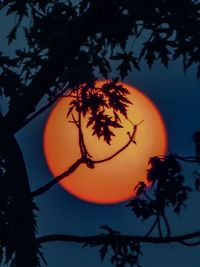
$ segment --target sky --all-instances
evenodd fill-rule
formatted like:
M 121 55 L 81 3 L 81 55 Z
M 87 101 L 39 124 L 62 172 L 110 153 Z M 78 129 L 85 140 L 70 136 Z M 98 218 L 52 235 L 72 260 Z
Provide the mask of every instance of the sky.
M 199 83 L 196 78 L 196 73 L 192 68 L 185 76 L 180 62 L 170 64 L 169 70 L 157 63 L 152 71 L 144 66 L 141 72 L 135 71 L 128 76 L 126 80 L 127 83 L 139 89 L 149 97 L 158 107 L 163 117 L 166 124 L 168 135 L 168 150 L 183 155 L 190 155 L 193 153 L 192 138 L 193 133 L 199 129 L 200 119 L 198 115 L 200 94 Z M 144 222 L 140 223 L 129 209 L 125 207 L 126 203 L 122 203 L 113 205 L 98 205 L 85 202 L 74 197 L 65 191 L 58 184 L 49 191 L 35 200 L 40 210 L 37 214 L 38 218 L 38 236 L 43 235 L 57 233 L 61 233 L 79 235 L 94 235 L 103 231 L 99 227 L 103 225 L 108 225 L 124 234 L 129 234 L 138 235 L 147 232 L 148 223 Z M 43 149 L 43 132 L 45 124 L 51 109 L 49 109 L 34 120 L 16 135 L 23 153 L 32 189 L 35 189 L 49 181 L 52 177 L 45 160 Z M 101 262 L 96 248 L 83 248 L 77 244 L 57 242 L 55 243 L 44 244 L 43 252 L 48 263 L 48 267 L 95 267 L 110 267 L 109 258 L 102 263 Z M 175 244 L 165 245 L 142 245 L 142 252 L 141 263 L 142 267 L 178 267 L 176 266 L 186 267 L 190 266 L 195 267 L 199 266 L 199 247 L 190 248 Z M 198 202 L 200 199 L 199 193 L 194 193 L 188 203 L 188 208 L 184 209 L 180 217 L 169 215 L 169 219 L 172 226 L 172 234 L 180 234 L 199 230 L 200 220 L 200 216 L 198 212 Z M 187 181 L 191 183 L 193 169 L 186 167 Z M 9 55 L 11 48 L 4 47 L 5 50 Z

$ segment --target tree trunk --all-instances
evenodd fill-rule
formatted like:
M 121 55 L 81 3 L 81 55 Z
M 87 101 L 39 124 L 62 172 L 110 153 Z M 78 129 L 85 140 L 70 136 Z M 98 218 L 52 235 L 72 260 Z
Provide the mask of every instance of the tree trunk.
M 14 136 L 7 131 L 5 125 L 3 116 L 0 113 L 0 230 L 1 252 L 4 247 L 5 249 L 5 260 L 7 261 L 11 260 L 11 266 L 20 267 L 26 266 L 31 267 L 39 266 L 39 261 L 38 256 L 39 250 L 36 244 L 35 239 L 36 221 L 33 212 L 35 207 L 32 201 L 32 196 L 31 198 L 29 183 L 23 158 L 22 153 Z

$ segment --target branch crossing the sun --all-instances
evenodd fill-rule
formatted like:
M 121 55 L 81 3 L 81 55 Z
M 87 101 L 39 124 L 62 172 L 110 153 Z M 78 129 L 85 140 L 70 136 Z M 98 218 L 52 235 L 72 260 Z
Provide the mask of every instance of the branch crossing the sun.
M 39 188 L 32 192 L 32 197 L 35 197 L 40 195 L 46 192 L 55 185 L 62 180 L 67 177 L 75 171 L 81 164 L 85 164 L 90 168 L 94 168 L 95 164 L 103 163 L 112 159 L 122 152 L 132 143 L 136 144 L 136 143 L 135 139 L 138 126 L 144 121 L 142 121 L 137 124 L 133 124 L 133 130 L 131 134 L 127 133 L 129 137 L 129 138 L 128 142 L 117 151 L 110 156 L 106 158 L 99 160 L 92 160 L 91 157 L 87 151 L 87 153 L 83 152 L 83 148 L 87 149 L 85 145 L 82 146 L 81 153 L 82 154 L 80 158 L 76 161 L 65 171 L 59 175 L 43 186 Z M 79 145 L 82 141 L 84 145 L 82 131 L 79 131 Z M 76 121 L 76 125 L 78 128 L 80 124 L 79 123 L 78 125 Z M 80 140 L 81 137 L 81 142 Z

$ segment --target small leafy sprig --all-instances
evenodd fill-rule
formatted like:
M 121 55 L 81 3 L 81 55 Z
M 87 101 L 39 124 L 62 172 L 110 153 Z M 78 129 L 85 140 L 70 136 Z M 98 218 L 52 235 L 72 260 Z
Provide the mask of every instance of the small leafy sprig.
M 92 134 L 97 136 L 99 138 L 103 138 L 106 143 L 110 144 L 112 136 L 115 136 L 113 129 L 118 128 L 122 128 L 123 126 L 120 117 L 121 116 L 128 120 L 127 113 L 128 105 L 132 104 L 127 98 L 129 91 L 122 85 L 116 82 L 118 80 L 111 80 L 113 81 L 108 81 L 99 86 L 94 84 L 85 84 L 81 85 L 76 89 L 72 95 L 73 99 L 70 103 L 70 107 L 68 111 L 67 116 L 68 117 L 75 111 L 81 114 L 85 118 L 87 119 L 87 127 L 92 127 Z
M 141 182 L 135 187 L 136 197 L 128 203 L 127 207 L 130 207 L 137 217 L 145 220 L 151 218 L 156 218 L 152 226 L 147 235 L 150 235 L 153 230 L 157 226 L 159 233 L 160 238 L 163 236 L 163 232 L 162 221 L 167 231 L 167 236 L 170 236 L 170 227 L 166 215 L 165 215 L 167 207 L 172 207 L 174 213 L 180 213 L 181 206 L 185 206 L 185 203 L 188 198 L 188 194 L 192 189 L 184 184 L 184 177 L 181 172 L 181 167 L 175 156 L 171 155 L 162 157 L 152 157 L 149 161 L 150 167 L 147 171 L 147 180 L 149 184 L 152 188 L 150 189 L 147 186 L 146 182 Z M 148 190 L 151 190 L 153 188 L 153 196 L 148 195 Z
M 84 244 L 84 247 L 88 246 L 91 247 L 100 247 L 99 252 L 100 257 L 102 262 L 104 260 L 106 256 L 111 255 L 110 260 L 112 264 L 116 267 L 123 267 L 127 266 L 134 267 L 140 267 L 139 261 L 139 257 L 141 253 L 140 244 L 139 242 L 135 241 L 127 241 L 120 237 L 120 233 L 119 232 L 112 229 L 106 225 L 105 225 L 100 228 L 104 229 L 107 233 L 105 234 L 101 234 L 101 236 L 102 242 L 94 242 L 96 241 L 89 242 Z M 106 237 L 105 239 L 104 241 L 104 237 Z

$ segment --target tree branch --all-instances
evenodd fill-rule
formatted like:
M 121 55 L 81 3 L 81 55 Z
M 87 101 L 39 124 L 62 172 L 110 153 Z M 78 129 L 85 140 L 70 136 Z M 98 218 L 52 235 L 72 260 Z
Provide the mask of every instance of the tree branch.
M 63 95 L 67 89 L 68 88 L 64 88 L 64 90 L 63 90 L 55 96 L 53 100 L 52 100 L 47 104 L 38 110 L 24 121 L 25 122 L 21 124 L 21 128 L 22 128 L 27 124 L 38 116 L 53 105 L 59 98 L 63 96 Z M 65 96 L 63 97 L 69 97 L 67 96 L 69 95 Z
M 169 237 L 171 233 L 170 226 L 167 218 L 165 214 L 162 214 L 162 216 L 164 220 L 166 226 L 167 232 L 167 237 Z
M 64 172 L 53 179 L 49 182 L 43 186 L 36 190 L 31 193 L 32 197 L 34 197 L 42 194 L 47 191 L 53 186 L 59 182 L 61 180 L 67 176 L 68 176 L 76 170 L 83 162 L 82 158 L 79 159 L 73 164 Z
M 103 234 L 91 236 L 78 236 L 70 235 L 58 234 L 48 235 L 40 237 L 37 238 L 37 242 L 40 244 L 51 242 L 59 241 L 64 242 L 70 242 L 87 244 L 93 243 L 93 242 L 98 245 L 111 242 L 115 242 L 115 241 L 119 242 L 128 243 L 132 241 L 136 242 L 147 243 L 159 244 L 176 243 L 181 243 L 185 245 L 183 241 L 188 240 L 195 238 L 200 237 L 200 231 L 189 233 L 187 234 L 168 237 L 155 237 L 143 236 L 121 235 L 117 235 Z M 197 242 L 193 244 L 199 245 L 200 243 L 198 242 Z
M 142 120 L 141 122 L 136 125 L 134 125 L 133 133 L 132 133 L 128 142 L 120 149 L 112 155 L 109 157 L 98 161 L 94 161 L 87 157 L 88 153 L 86 149 L 86 151 L 87 155 L 81 155 L 81 158 L 80 158 L 69 167 L 66 171 L 59 175 L 43 186 L 39 188 L 32 192 L 32 197 L 34 197 L 43 194 L 60 181 L 68 176 L 76 170 L 81 164 L 86 164 L 89 168 L 91 165 L 93 169 L 94 164 L 98 163 L 102 163 L 104 162 L 112 159 L 128 147 L 134 140 L 135 135 L 137 130 L 137 126 L 143 122 Z M 79 128 L 79 125 L 76 126 Z
M 129 141 L 120 149 L 116 152 L 110 156 L 104 159 L 100 160 L 92 160 L 92 161 L 94 164 L 101 163 L 108 161 L 114 158 L 115 157 L 127 148 L 131 143 L 135 141 L 134 139 L 137 131 L 137 126 L 141 124 L 144 121 L 141 121 L 141 122 L 135 125 L 134 125 L 132 134 L 129 137 Z
M 200 241 L 195 242 L 191 243 L 189 243 L 185 241 L 180 241 L 180 243 L 186 246 L 190 247 L 200 245 Z
M 150 236 L 150 235 L 156 226 L 157 222 L 157 218 L 156 218 L 151 227 L 149 230 L 146 235 L 147 237 Z
M 185 157 L 177 155 L 178 154 L 172 154 L 175 158 L 181 160 L 185 162 L 194 163 L 198 163 L 198 158 L 195 156 L 185 156 Z

